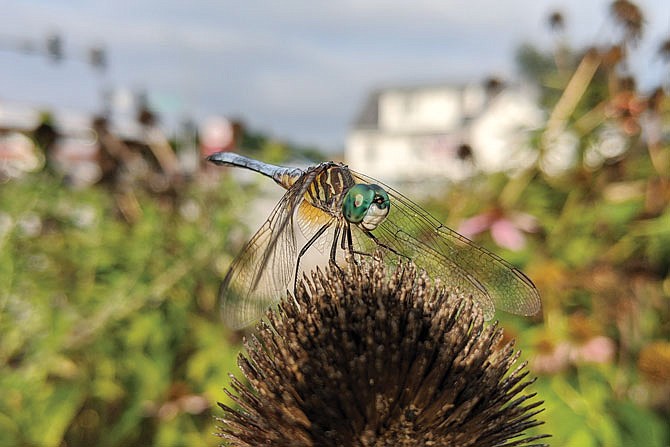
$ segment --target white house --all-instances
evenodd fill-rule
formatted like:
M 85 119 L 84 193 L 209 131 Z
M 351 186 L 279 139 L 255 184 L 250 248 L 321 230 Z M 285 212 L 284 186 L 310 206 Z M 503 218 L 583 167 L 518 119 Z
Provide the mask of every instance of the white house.
M 345 154 L 346 163 L 353 169 L 388 182 L 400 183 L 431 179 L 442 181 L 459 181 L 477 172 L 493 172 L 513 169 L 533 160 L 534 156 L 527 143 L 528 131 L 542 125 L 543 114 L 536 102 L 536 97 L 531 87 L 517 86 L 505 86 L 491 80 L 487 85 L 476 84 L 456 85 L 450 84 L 384 88 L 371 94 L 348 137 Z

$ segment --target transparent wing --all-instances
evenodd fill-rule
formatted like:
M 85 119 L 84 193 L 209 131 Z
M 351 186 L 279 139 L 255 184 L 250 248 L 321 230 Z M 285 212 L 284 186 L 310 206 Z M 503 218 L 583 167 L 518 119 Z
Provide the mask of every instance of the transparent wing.
M 386 190 L 391 200 L 391 208 L 388 216 L 371 234 L 378 245 L 398 258 L 409 258 L 432 277 L 446 279 L 479 304 L 483 311 L 486 319 L 491 319 L 496 309 L 520 315 L 533 315 L 540 310 L 540 298 L 534 285 L 522 272 L 498 256 L 483 248 L 478 246 L 465 237 L 443 225 L 420 207 L 392 188 L 374 179 L 352 171 L 353 175 L 357 182 L 378 184 Z M 364 238 L 373 239 L 360 229 L 351 227 L 356 234 L 354 238 L 361 250 L 370 250 L 371 244 Z
M 308 173 L 288 190 L 275 207 L 267 220 L 256 233 L 233 262 L 221 285 L 220 292 L 222 318 L 230 328 L 239 329 L 247 326 L 262 317 L 266 310 L 283 296 L 289 288 L 294 276 L 296 259 L 296 241 L 293 229 L 293 215 L 303 198 L 307 187 L 314 177 L 313 173 Z
M 300 230 L 305 239 L 308 240 L 323 226 L 329 223 L 333 218 L 332 216 L 309 204 L 307 201 L 303 200 L 298 207 L 298 214 L 297 223 Z M 326 237 L 320 237 L 313 245 L 321 254 L 325 254 L 330 247 L 329 243 L 333 239 Z

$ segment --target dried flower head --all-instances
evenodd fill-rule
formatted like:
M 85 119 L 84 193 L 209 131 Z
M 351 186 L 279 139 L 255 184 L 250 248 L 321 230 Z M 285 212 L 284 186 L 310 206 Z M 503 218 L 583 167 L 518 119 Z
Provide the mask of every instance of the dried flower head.
M 644 18 L 639 6 L 628 0 L 616 0 L 611 4 L 610 9 L 612 14 L 617 23 L 621 25 L 625 33 L 625 38 L 633 43 L 637 42 L 642 37 L 644 24 Z
M 624 47 L 620 45 L 613 45 L 609 47 L 604 49 L 600 53 L 604 65 L 609 68 L 615 67 L 618 64 L 623 61 L 626 55 L 626 51 Z
M 505 83 L 502 79 L 492 76 L 487 78 L 484 82 L 484 89 L 487 95 L 487 96 L 491 97 L 495 96 L 501 92 L 505 87 Z
M 640 353 L 638 361 L 638 367 L 643 376 L 649 381 L 654 383 L 670 385 L 670 342 L 666 341 L 657 341 L 644 347 Z
M 269 323 L 260 323 L 254 336 L 245 343 L 248 356 L 240 356 L 238 363 L 251 387 L 232 377 L 232 391 L 225 391 L 241 408 L 236 410 L 220 403 L 224 413 L 219 435 L 233 446 L 534 446 L 548 435 L 524 436 L 525 430 L 543 423 L 535 419 L 542 403 L 534 400 L 534 394 L 522 394 L 529 383 L 524 363 L 509 372 L 519 355 L 509 343 L 502 348 L 497 347 L 503 332 L 494 325 L 485 325 L 481 311 L 457 292 L 434 287 L 410 265 L 401 266 L 389 276 L 380 261 L 342 271 L 332 267 L 326 274 L 319 271 L 303 281 L 294 300 L 291 296 L 282 301 L 277 312 L 268 312 Z
M 565 17 L 561 11 L 554 11 L 549 15 L 548 20 L 548 24 L 551 30 L 556 32 L 560 32 L 564 31 L 565 25 Z
M 457 158 L 462 161 L 466 161 L 473 162 L 474 160 L 474 155 L 473 151 L 472 146 L 466 143 L 462 143 L 457 147 L 456 154 Z
M 666 62 L 670 62 L 670 38 L 665 40 L 664 40 L 659 47 L 658 52 L 658 53 L 662 59 Z
M 647 108 L 652 111 L 656 113 L 660 113 L 663 105 L 663 101 L 665 100 L 666 94 L 663 87 L 656 87 L 647 99 Z M 670 40 L 669 42 L 669 52 L 670 50 Z

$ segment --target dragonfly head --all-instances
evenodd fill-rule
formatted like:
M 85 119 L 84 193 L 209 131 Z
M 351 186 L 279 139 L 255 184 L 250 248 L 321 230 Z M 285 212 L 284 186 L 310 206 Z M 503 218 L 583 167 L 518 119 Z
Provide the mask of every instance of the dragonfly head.
M 346 193 L 342 203 L 342 211 L 346 220 L 351 223 L 358 224 L 366 230 L 373 230 L 387 217 L 390 207 L 390 200 L 386 191 L 378 185 L 372 184 L 356 184 L 349 189 Z

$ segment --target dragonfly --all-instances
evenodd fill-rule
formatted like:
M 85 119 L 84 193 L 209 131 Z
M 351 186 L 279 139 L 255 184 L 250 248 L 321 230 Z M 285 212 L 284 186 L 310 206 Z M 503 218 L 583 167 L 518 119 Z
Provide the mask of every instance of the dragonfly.
M 539 294 L 533 282 L 520 270 L 498 256 L 444 225 L 415 203 L 397 191 L 379 181 L 350 169 L 344 164 L 328 161 L 305 169 L 276 166 L 230 152 L 217 152 L 206 158 L 215 165 L 245 168 L 269 177 L 287 190 L 264 223 L 233 261 L 220 287 L 221 312 L 225 323 L 233 329 L 241 329 L 260 319 L 268 308 L 276 303 L 292 286 L 296 291 L 301 262 L 312 246 L 328 256 L 328 263 L 337 266 L 345 260 L 351 262 L 364 257 L 380 257 L 389 265 L 409 259 L 432 278 L 447 282 L 465 296 L 470 297 L 481 309 L 486 320 L 492 319 L 496 309 L 519 315 L 528 316 L 536 314 L 540 308 Z M 296 225 L 306 241 L 298 243 Z

